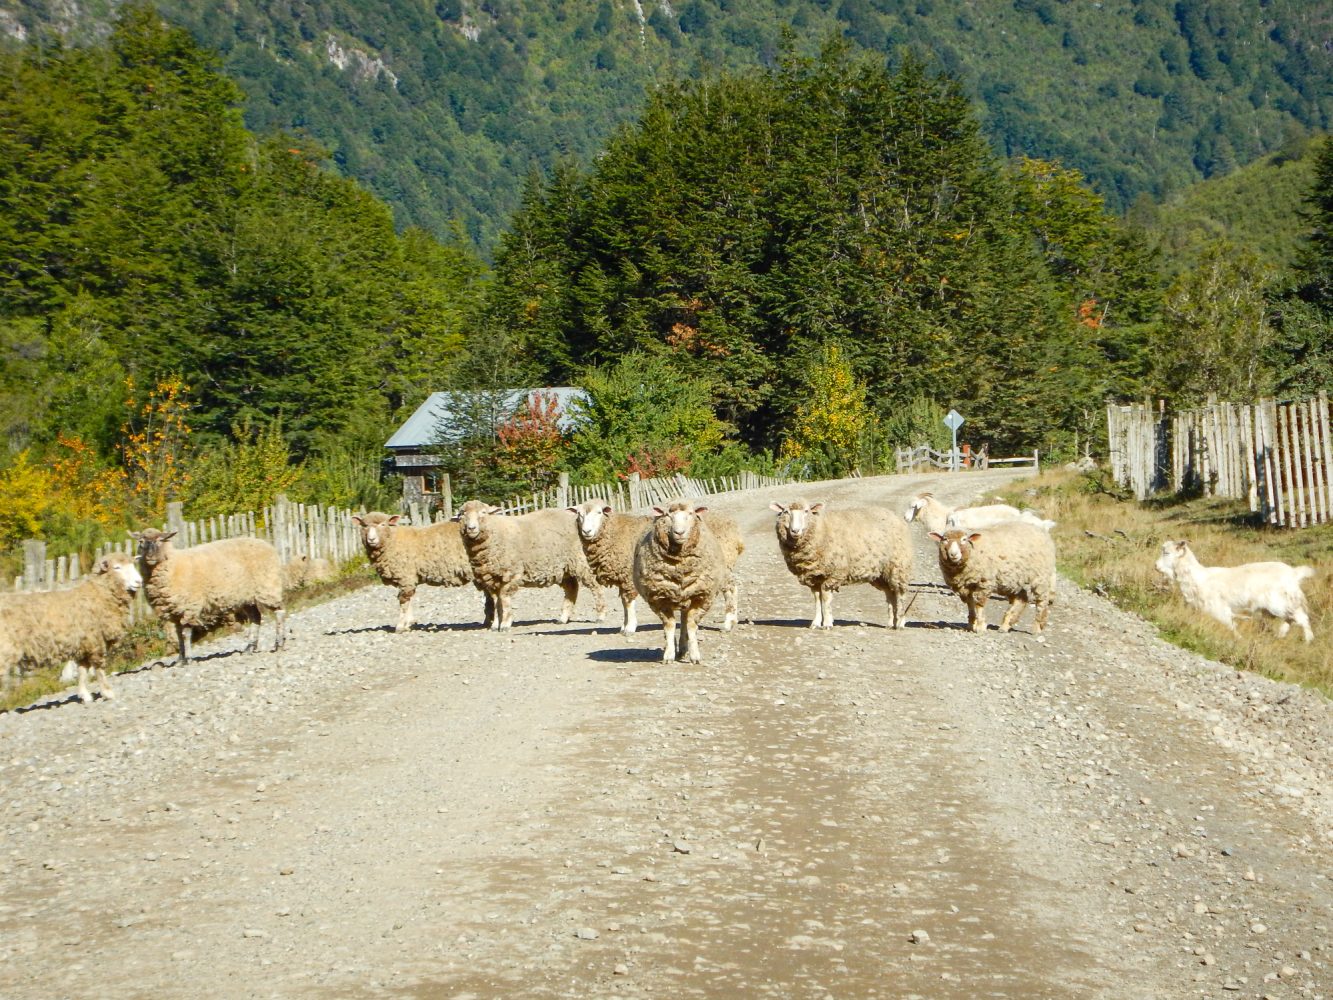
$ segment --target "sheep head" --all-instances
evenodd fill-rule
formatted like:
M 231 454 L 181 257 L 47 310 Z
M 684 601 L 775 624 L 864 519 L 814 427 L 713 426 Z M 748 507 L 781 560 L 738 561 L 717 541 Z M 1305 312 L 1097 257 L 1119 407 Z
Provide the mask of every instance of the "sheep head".
M 140 532 L 130 535 L 137 541 L 137 553 L 138 557 L 149 571 L 169 557 L 173 550 L 171 539 L 178 533 L 174 530 L 164 533 L 154 528 L 148 528 Z
M 912 503 L 904 514 L 905 521 L 911 522 L 916 519 L 933 498 L 933 492 L 923 492 L 913 499 Z
M 464 538 L 475 540 L 481 538 L 486 532 L 486 520 L 489 516 L 502 514 L 502 509 L 497 506 L 490 505 L 478 500 L 469 500 L 462 505 L 454 518 L 460 525 L 460 529 Z
M 613 513 L 612 508 L 602 500 L 589 500 L 577 506 L 569 507 L 568 510 L 576 515 L 577 527 L 582 538 L 589 541 L 596 539 L 601 531 L 606 519 Z
M 941 563 L 954 568 L 960 568 L 966 564 L 976 541 L 982 537 L 982 532 L 969 532 L 958 529 L 950 529 L 943 533 L 930 531 L 929 536 L 938 543 L 939 557 Z
M 654 506 L 652 511 L 655 518 L 653 528 L 654 536 L 660 548 L 672 554 L 679 554 L 691 546 L 697 537 L 701 516 L 708 508 L 702 506 L 695 508 L 684 502 L 675 502 L 665 509 Z
M 815 519 L 820 515 L 825 505 L 821 502 L 810 504 L 802 498 L 786 505 L 776 502 L 770 503 L 770 508 L 778 513 L 776 528 L 780 541 L 792 545 L 798 544 L 802 538 L 807 537 L 812 533 L 815 526 Z
M 133 560 L 129 556 L 114 552 L 103 556 L 96 563 L 93 571 L 95 575 L 113 574 L 118 577 L 125 590 L 132 595 L 137 592 L 143 583 L 143 579 Z
M 1186 540 L 1178 541 L 1168 541 L 1163 543 L 1160 555 L 1155 564 L 1155 568 L 1168 580 L 1176 580 L 1177 568 L 1183 561 L 1194 558 Z
M 401 515 L 388 515 L 378 511 L 360 515 L 352 515 L 353 522 L 360 527 L 363 543 L 368 551 L 376 550 L 386 544 L 392 528 L 398 525 Z

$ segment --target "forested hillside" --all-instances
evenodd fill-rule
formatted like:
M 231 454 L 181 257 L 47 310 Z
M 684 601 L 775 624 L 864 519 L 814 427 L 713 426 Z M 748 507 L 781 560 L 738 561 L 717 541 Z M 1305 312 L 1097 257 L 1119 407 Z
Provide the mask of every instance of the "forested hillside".
M 906 50 L 958 79 L 980 117 L 983 133 L 1000 153 L 1058 160 L 1081 171 L 1115 212 L 1144 192 L 1156 198 L 1277 149 L 1292 126 L 1326 131 L 1333 111 L 1333 10 L 1321 0 L 1255 4 L 1246 0 L 1105 0 L 1095 3 L 1044 0 L 950 3 L 927 0 L 605 0 L 581 3 L 473 0 L 331 0 L 320 4 L 241 0 L 227 4 L 158 0 L 159 9 L 223 56 L 227 70 L 246 92 L 245 119 L 254 130 L 304 130 L 329 149 L 337 166 L 393 206 L 398 226 L 414 223 L 446 236 L 455 220 L 487 251 L 518 201 L 523 177 L 533 168 L 548 170 L 564 156 L 586 162 L 619 125 L 637 118 L 647 90 L 683 78 L 774 63 L 786 31 L 807 56 L 836 34 L 858 49 L 899 60 Z M 78 40 L 107 31 L 117 0 L 76 0 L 58 5 L 29 0 L 0 0 L 0 31 L 16 40 L 56 29 Z

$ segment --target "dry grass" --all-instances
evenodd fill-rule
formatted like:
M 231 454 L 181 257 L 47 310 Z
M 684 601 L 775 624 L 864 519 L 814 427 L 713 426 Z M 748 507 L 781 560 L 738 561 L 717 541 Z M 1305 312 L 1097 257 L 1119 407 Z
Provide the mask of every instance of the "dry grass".
M 1213 499 L 1136 502 L 1118 495 L 1103 476 L 1057 471 L 1015 484 L 1005 497 L 1009 502 L 1037 508 L 1060 523 L 1055 531 L 1061 571 L 1084 586 L 1157 624 L 1164 638 L 1216 660 L 1278 679 L 1309 685 L 1333 694 L 1333 566 L 1333 524 L 1303 529 L 1279 529 L 1259 525 L 1242 503 Z M 1186 539 L 1204 565 L 1231 565 L 1273 559 L 1316 567 L 1316 576 L 1304 585 L 1316 641 L 1307 644 L 1299 640 L 1299 629 L 1278 640 L 1274 622 L 1265 618 L 1239 623 L 1240 637 L 1186 604 L 1153 567 L 1163 540 Z
M 110 656 L 109 672 L 118 673 L 130 670 L 145 662 L 161 659 L 174 661 L 177 653 L 174 632 L 169 635 L 159 620 L 151 619 L 134 625 Z M 286 607 L 289 612 L 327 601 L 379 581 L 363 558 L 358 560 L 336 579 L 312 584 L 287 593 Z M 21 708 L 70 687 L 60 680 L 62 667 L 25 673 L 0 696 L 0 711 L 9 711 Z M 209 632 L 214 635 L 239 632 L 242 627 L 234 623 L 224 623 Z M 95 692 L 98 688 L 95 679 L 89 678 L 89 689 Z

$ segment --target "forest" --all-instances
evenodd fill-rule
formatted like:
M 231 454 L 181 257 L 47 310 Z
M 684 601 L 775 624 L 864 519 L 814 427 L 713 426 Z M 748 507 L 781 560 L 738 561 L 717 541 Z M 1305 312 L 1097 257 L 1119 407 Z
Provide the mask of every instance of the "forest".
M 518 202 L 486 261 L 466 234 L 400 224 L 386 203 L 337 169 L 336 157 L 305 135 L 247 128 L 242 94 L 216 54 L 145 5 L 123 6 L 106 39 L 73 46 L 37 39 L 0 57 L 0 426 L 0 545 L 35 536 L 72 551 L 159 516 L 168 499 L 184 500 L 193 516 L 258 507 L 280 491 L 296 499 L 370 507 L 394 503 L 395 483 L 380 476 L 381 442 L 435 388 L 491 393 L 520 386 L 578 384 L 589 393 L 573 433 L 561 433 L 549 408 L 539 405 L 440 445 L 458 491 L 497 496 L 562 471 L 589 483 L 632 472 L 723 474 L 744 466 L 818 476 L 884 469 L 894 446 L 938 439 L 950 406 L 967 415 L 969 441 L 998 450 L 1037 447 L 1057 458 L 1096 448 L 1105 400 L 1158 396 L 1177 406 L 1219 396 L 1299 395 L 1327 387 L 1333 359 L 1333 147 L 1291 131 L 1273 153 L 1163 203 L 1139 199 L 1121 216 L 1080 170 L 1054 159 L 998 153 L 959 78 L 908 54 L 886 62 L 831 34 L 815 52 L 788 36 L 765 64 L 656 83 L 596 154 L 522 172 Z

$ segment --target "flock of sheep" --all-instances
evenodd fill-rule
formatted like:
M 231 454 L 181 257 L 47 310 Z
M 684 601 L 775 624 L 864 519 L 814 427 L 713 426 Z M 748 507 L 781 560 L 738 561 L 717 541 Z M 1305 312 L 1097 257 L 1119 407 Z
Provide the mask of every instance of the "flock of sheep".
M 581 585 L 594 590 L 599 619 L 606 613 L 601 588 L 614 587 L 622 601 L 624 636 L 636 632 L 635 598 L 642 597 L 661 620 L 664 632 L 663 660 L 699 663 L 698 622 L 720 595 L 725 605 L 724 631 L 737 623 L 736 564 L 745 547 L 734 519 L 684 502 L 653 508 L 650 516 L 619 513 L 597 499 L 566 509 L 507 515 L 498 508 L 473 499 L 450 521 L 417 526 L 400 524 L 400 517 L 376 512 L 355 516 L 368 560 L 382 582 L 397 589 L 400 610 L 396 631 L 411 628 L 413 596 L 420 585 L 474 586 L 485 595 L 484 623 L 496 631 L 512 627 L 514 595 L 522 588 L 560 586 L 565 594 L 559 621 L 569 621 Z M 310 563 L 283 567 L 273 546 L 259 539 L 233 538 L 177 551 L 170 532 L 147 529 L 136 534 L 138 560 L 110 553 L 80 583 L 66 590 L 0 596 L 0 675 L 70 663 L 78 666 L 78 696 L 89 702 L 88 673 L 96 672 L 103 698 L 115 696 L 104 671 L 108 651 L 125 633 L 130 600 L 141 585 L 157 615 L 174 626 L 180 663 L 190 660 L 193 634 L 232 616 L 248 625 L 248 651 L 255 651 L 263 612 L 275 618 L 275 651 L 286 641 L 284 587 L 323 571 Z M 999 631 L 1012 629 L 1029 603 L 1035 607 L 1034 633 L 1044 629 L 1057 580 L 1053 520 L 1004 504 L 948 509 L 930 493 L 921 493 L 902 517 L 880 506 L 831 509 L 825 503 L 774 503 L 776 540 L 789 570 L 816 600 L 811 629 L 833 627 L 833 595 L 844 585 L 869 584 L 886 596 L 890 628 L 903 628 L 913 557 L 907 522 L 920 521 L 935 542 L 943 581 L 966 604 L 970 629 L 985 631 L 985 604 L 995 594 L 1009 601 Z M 1281 621 L 1279 636 L 1296 624 L 1307 642 L 1313 639 L 1301 585 L 1315 571 L 1272 561 L 1233 567 L 1203 567 L 1183 540 L 1164 543 L 1156 568 L 1179 587 L 1186 602 L 1235 630 L 1235 615 L 1267 614 Z M 685 646 L 678 648 L 677 617 Z

